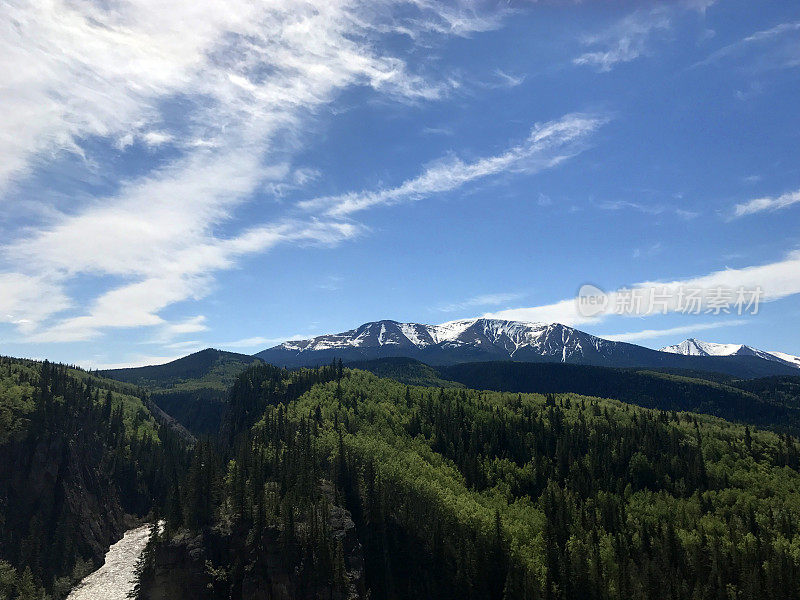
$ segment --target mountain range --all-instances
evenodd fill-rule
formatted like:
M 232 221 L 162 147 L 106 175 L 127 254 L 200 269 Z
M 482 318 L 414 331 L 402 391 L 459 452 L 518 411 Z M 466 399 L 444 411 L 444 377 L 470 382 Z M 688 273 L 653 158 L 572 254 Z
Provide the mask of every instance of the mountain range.
M 800 359 L 789 355 L 752 350 L 746 346 L 736 346 L 740 351 L 710 351 L 711 345 L 701 342 L 692 345 L 687 342 L 658 351 L 630 343 L 607 340 L 559 323 L 534 323 L 482 318 L 476 318 L 431 325 L 384 320 L 366 323 L 354 329 L 340 333 L 318 336 L 310 339 L 288 341 L 254 355 L 271 364 L 289 367 L 317 366 L 338 359 L 348 362 L 394 357 L 413 358 L 431 365 L 449 365 L 467 362 L 486 361 L 551 362 L 617 367 L 640 367 L 720 372 L 741 377 L 755 377 L 773 375 L 797 375 Z

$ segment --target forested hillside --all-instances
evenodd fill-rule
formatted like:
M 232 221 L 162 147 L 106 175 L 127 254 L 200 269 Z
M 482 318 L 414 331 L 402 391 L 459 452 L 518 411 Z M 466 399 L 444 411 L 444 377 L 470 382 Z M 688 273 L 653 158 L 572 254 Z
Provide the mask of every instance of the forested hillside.
M 146 390 L 155 404 L 195 434 L 216 434 L 219 429 L 229 390 L 240 374 L 251 365 L 263 362 L 255 357 L 209 348 L 163 365 L 101 371 L 103 376 L 133 384 Z
M 172 593 L 179 594 L 181 580 L 195 585 L 193 598 L 255 598 L 254 589 L 271 589 L 275 598 L 362 598 L 368 589 L 371 598 L 545 598 L 550 599 L 797 598 L 800 594 L 800 446 L 796 438 L 737 425 L 709 416 L 641 408 L 615 401 L 573 395 L 536 395 L 411 387 L 363 372 L 331 368 L 293 373 L 255 366 L 241 376 L 231 397 L 231 414 L 223 444 L 201 445 L 167 512 L 168 534 L 152 547 L 150 567 L 143 575 L 142 597 L 163 597 L 167 568 L 174 574 Z M 272 572 L 301 574 L 296 578 L 271 579 Z
M 800 593 L 800 444 L 792 435 L 747 427 L 666 404 L 680 391 L 693 403 L 702 388 L 737 399 L 754 393 L 718 384 L 654 373 L 634 373 L 609 392 L 656 396 L 664 388 L 666 411 L 571 393 L 526 394 L 434 386 L 445 373 L 415 368 L 411 373 L 425 386 L 412 386 L 340 365 L 289 371 L 258 362 L 234 378 L 218 433 L 192 446 L 154 419 L 139 388 L 59 365 L 0 359 L 0 599 L 62 598 L 75 581 L 97 565 L 108 545 L 139 517 L 165 518 L 165 532 L 155 530 L 139 565 L 136 595 L 143 599 L 346 599 L 470 599 L 625 600 L 798 598 Z M 794 382 L 781 379 L 752 385 L 788 405 Z M 409 372 L 394 361 L 386 373 Z
M 776 377 L 768 377 L 756 379 L 738 381 L 734 385 L 748 392 L 756 394 L 760 397 L 771 401 L 777 404 L 781 404 L 800 409 L 800 376 L 791 377 L 787 376 L 778 376 Z
M 348 368 L 370 371 L 379 377 L 393 379 L 403 384 L 430 387 L 465 387 L 462 383 L 443 378 L 444 369 L 431 366 L 411 358 L 401 357 L 393 357 L 372 360 L 344 363 Z
M 169 429 L 159 426 L 133 388 L 62 366 L 0 357 L 0 598 L 41 599 L 46 592 L 54 598 L 63 598 L 75 582 L 99 565 L 110 543 L 118 539 L 134 518 L 146 515 L 154 504 L 164 504 L 171 484 L 183 469 L 185 450 Z
M 727 377 L 720 381 L 720 377 L 712 374 L 682 374 L 636 369 L 622 369 L 582 365 L 512 362 L 508 361 L 469 363 L 439 367 L 431 367 L 410 359 L 385 359 L 354 364 L 374 373 L 408 383 L 435 386 L 460 384 L 470 388 L 512 392 L 562 393 L 569 392 L 592 396 L 613 398 L 648 408 L 691 411 L 719 416 L 726 419 L 798 434 L 800 430 L 800 377 L 774 377 L 745 380 Z M 703 379 L 711 375 L 713 380 Z

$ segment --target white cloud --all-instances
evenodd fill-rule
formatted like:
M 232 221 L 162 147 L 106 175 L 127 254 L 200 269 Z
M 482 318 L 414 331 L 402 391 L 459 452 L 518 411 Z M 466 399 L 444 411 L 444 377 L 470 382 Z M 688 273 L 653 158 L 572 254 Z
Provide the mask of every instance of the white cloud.
M 149 131 L 142 135 L 143 139 L 148 146 L 159 146 L 166 143 L 172 141 L 173 137 L 171 134 L 161 131 Z
M 740 217 L 766 211 L 773 211 L 785 208 L 800 202 L 800 190 L 788 192 L 776 197 L 765 197 L 754 199 L 744 203 L 737 204 L 734 208 L 734 217 Z
M 521 299 L 525 294 L 515 293 L 495 293 L 476 296 L 460 302 L 444 304 L 435 309 L 442 312 L 452 312 L 470 309 L 483 306 L 495 306 Z
M 466 163 L 457 158 L 440 161 L 426 169 L 422 174 L 395 187 L 373 191 L 353 192 L 335 196 L 323 197 L 301 202 L 299 206 L 307 210 L 324 210 L 329 217 L 341 217 L 376 206 L 416 201 L 434 194 L 452 191 L 468 183 L 507 172 L 523 172 L 532 173 L 558 165 L 570 156 L 580 152 L 588 137 L 607 122 L 607 118 L 582 114 L 569 114 L 560 119 L 535 126 L 524 143 L 510 148 L 500 155 L 483 158 L 471 163 Z
M 31 276 L 20 273 L 0 273 L 0 323 L 12 323 L 23 334 L 33 331 L 41 320 L 54 313 L 68 308 L 73 304 L 60 286 L 41 276 Z
M 532 307 L 515 308 L 485 313 L 484 317 L 489 318 L 520 321 L 527 322 L 560 323 L 568 325 L 577 325 L 597 322 L 601 319 L 597 317 L 587 317 L 577 312 L 575 299 L 571 298 L 551 304 Z
M 678 308 L 676 302 L 679 288 L 711 290 L 718 288 L 736 289 L 740 287 L 748 289 L 760 288 L 762 292 L 760 300 L 764 302 L 772 301 L 800 293 L 800 251 L 792 251 L 783 260 L 767 264 L 737 269 L 724 269 L 705 275 L 687 279 L 668 281 L 648 281 L 635 284 L 632 289 L 647 291 L 652 290 L 658 293 L 666 291 L 670 294 L 671 300 L 666 312 L 675 312 Z M 557 322 L 569 325 L 579 325 L 587 323 L 598 323 L 610 314 L 605 312 L 594 316 L 587 315 L 578 310 L 576 298 L 568 298 L 552 304 L 532 307 L 509 309 L 483 315 L 492 318 L 538 322 Z M 630 316 L 644 317 L 659 313 L 650 313 L 643 309 Z M 618 295 L 613 291 L 608 297 L 612 307 Z
M 507 73 L 499 69 L 494 70 L 495 75 L 501 80 L 503 86 L 511 88 L 521 85 L 525 79 L 525 75 L 521 75 L 517 76 Z
M 200 341 L 196 340 L 188 340 L 190 341 L 185 341 L 169 343 L 164 346 L 165 348 L 174 349 L 179 349 L 185 352 L 189 353 L 193 353 L 203 349 L 204 347 Z
M 161 326 L 168 335 L 202 330 L 204 320 L 198 317 L 179 323 L 168 323 L 158 313 L 169 305 L 188 299 L 200 299 L 209 292 L 213 281 L 211 275 L 214 271 L 231 267 L 235 258 L 248 254 L 262 252 L 280 243 L 297 243 L 330 245 L 357 235 L 359 229 L 356 225 L 345 223 L 325 223 L 313 221 L 260 227 L 246 231 L 237 237 L 226 240 L 215 239 L 187 247 L 170 261 L 164 261 L 165 271 L 142 269 L 142 280 L 114 288 L 95 299 L 85 315 L 65 319 L 29 335 L 27 340 L 35 342 L 54 342 L 83 341 L 95 338 L 106 328 L 124 328 Z M 118 261 L 111 261 L 109 266 L 116 274 L 119 265 Z
M 153 0 L 125 0 L 108 4 L 84 0 L 10 0 L 0 17 L 0 70 L 4 75 L 4 92 L 0 99 L 0 185 L 31 166 L 31 159 L 64 150 L 81 153 L 82 140 L 91 136 L 119 139 L 137 131 L 150 131 L 150 124 L 162 121 L 160 102 L 177 96 L 199 99 L 202 106 L 192 124 L 192 134 L 224 135 L 224 127 L 266 117 L 292 119 L 294 110 L 327 101 L 331 92 L 351 84 L 365 84 L 389 93 L 415 98 L 435 98 L 446 89 L 407 72 L 402 59 L 377 54 L 368 37 L 388 23 L 407 25 L 409 30 L 462 35 L 496 26 L 496 21 L 457 6 L 412 0 L 408 2 L 318 2 L 223 0 L 158 2 Z M 417 7 L 403 18 L 392 9 L 402 5 Z
M 800 22 L 787 22 L 775 26 L 769 29 L 758 31 L 739 40 L 723 47 L 710 54 L 707 58 L 692 65 L 693 68 L 710 65 L 729 58 L 739 57 L 738 66 L 747 66 L 752 69 L 759 70 L 766 70 L 784 68 L 791 68 L 800 66 L 800 47 L 794 34 L 800 29 Z M 761 46 L 761 50 L 759 54 L 747 61 L 741 60 L 741 55 L 750 49 Z
M 611 211 L 632 210 L 652 215 L 658 215 L 666 213 L 671 213 L 683 219 L 690 220 L 700 215 L 697 212 L 665 205 L 657 204 L 645 204 L 637 202 L 621 200 L 615 201 L 607 201 L 597 204 L 598 208 Z
M 289 222 L 279 215 L 273 223 L 240 223 L 241 207 L 263 189 L 305 185 L 319 174 L 310 169 L 293 169 L 290 164 L 310 117 L 348 87 L 361 86 L 402 101 L 435 100 L 457 85 L 452 80 L 432 81 L 410 72 L 402 58 L 379 51 L 380 33 L 402 26 L 417 38 L 434 34 L 464 35 L 496 26 L 497 22 L 458 2 L 442 4 L 421 0 L 368 2 L 364 0 L 322 1 L 179 0 L 167 3 L 145 0 L 96 3 L 91 0 L 11 0 L 0 16 L 0 71 L 5 75 L 0 99 L 0 192 L 68 152 L 85 157 L 88 171 L 103 157 L 90 156 L 84 142 L 99 139 L 123 153 L 138 141 L 155 151 L 166 143 L 177 152 L 154 171 L 127 181 L 103 197 L 86 200 L 77 196 L 64 214 L 48 205 L 47 220 L 5 236 L 0 259 L 0 321 L 15 323 L 29 342 L 91 340 L 110 327 L 158 327 L 167 336 L 202 323 L 168 323 L 159 312 L 182 300 L 201 298 L 212 289 L 214 272 L 234 267 L 240 256 L 267 251 L 278 243 L 331 245 L 359 234 L 358 225 L 311 218 Z M 65 290 L 78 277 L 99 278 L 97 296 L 81 303 L 83 314 L 62 315 L 76 306 Z
M 696 332 L 741 325 L 748 322 L 745 320 L 736 320 L 732 321 L 724 321 L 700 323 L 663 329 L 650 329 L 633 332 L 621 333 L 617 334 L 601 335 L 602 338 L 614 341 L 632 342 L 669 336 L 690 334 Z
M 573 64 L 592 67 L 601 72 L 608 72 L 617 64 L 632 61 L 647 52 L 647 43 L 654 32 L 668 30 L 671 25 L 672 8 L 664 6 L 659 6 L 648 10 L 639 10 L 623 18 L 603 33 L 589 37 L 585 41 L 586 45 L 602 48 L 598 50 L 588 51 L 573 59 Z
M 95 358 L 79 360 L 75 363 L 81 367 L 88 370 L 106 370 L 132 368 L 165 364 L 181 358 L 187 354 L 183 354 L 169 355 L 165 356 L 161 355 L 152 355 L 138 354 L 132 355 L 130 359 L 126 361 L 113 363 L 103 362 Z
M 664 35 L 672 28 L 673 22 L 681 15 L 690 11 L 703 15 L 717 0 L 681 0 L 676 2 L 655 4 L 651 9 L 640 8 L 622 18 L 604 31 L 587 37 L 583 40 L 584 45 L 594 48 L 573 59 L 572 64 L 591 67 L 600 72 L 608 72 L 619 64 L 633 61 L 650 53 L 650 46 L 653 38 L 660 34 Z
M 206 319 L 205 315 L 199 315 L 187 319 L 183 321 L 171 324 L 168 328 L 168 333 L 175 335 L 190 333 L 195 333 L 207 330 Z
M 260 336 L 245 338 L 229 342 L 219 343 L 220 348 L 251 349 L 260 350 L 280 344 L 287 341 L 308 339 L 314 336 L 298 334 L 294 335 L 274 338 L 260 337 Z

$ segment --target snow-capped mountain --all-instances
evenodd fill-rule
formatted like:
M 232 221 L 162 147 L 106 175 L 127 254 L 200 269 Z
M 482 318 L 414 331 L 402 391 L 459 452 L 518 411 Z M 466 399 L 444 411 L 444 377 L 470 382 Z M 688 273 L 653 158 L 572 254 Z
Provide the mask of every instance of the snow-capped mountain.
M 800 368 L 800 357 L 795 356 L 780 352 L 759 350 L 743 344 L 724 344 L 702 341 L 690 337 L 679 344 L 663 347 L 660 351 L 691 356 L 755 356 L 765 360 L 773 361 Z
M 718 356 L 710 352 L 663 352 L 628 343 L 606 340 L 562 324 L 533 323 L 482 318 L 474 318 L 432 325 L 385 320 L 366 323 L 354 329 L 340 333 L 318 336 L 307 340 L 289 341 L 260 352 L 256 356 L 272 364 L 291 367 L 322 365 L 338 358 L 348 362 L 394 357 L 408 357 L 433 365 L 446 365 L 466 362 L 508 360 L 528 362 L 559 362 L 620 367 L 646 367 L 717 371 L 744 376 L 787 374 L 792 371 L 786 362 L 770 354 L 768 359 L 756 353 Z
M 430 354 L 434 350 L 462 353 L 483 353 L 506 359 L 512 359 L 522 354 L 550 357 L 563 361 L 588 355 L 602 354 L 604 350 L 617 344 L 559 324 L 532 323 L 480 318 L 448 322 L 438 325 L 403 323 L 387 320 L 367 323 L 355 329 L 337 334 L 325 335 L 306 340 L 286 342 L 265 352 L 282 351 L 299 355 L 317 352 L 336 352 L 340 355 L 362 355 L 372 354 L 371 350 L 382 349 L 381 355 L 405 355 L 409 352 Z

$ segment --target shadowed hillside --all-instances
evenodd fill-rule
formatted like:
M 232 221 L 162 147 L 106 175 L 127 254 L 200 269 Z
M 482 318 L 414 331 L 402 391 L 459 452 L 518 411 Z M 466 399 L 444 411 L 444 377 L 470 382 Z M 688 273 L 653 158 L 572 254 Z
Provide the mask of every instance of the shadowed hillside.
M 253 364 L 262 364 L 261 360 L 256 357 L 209 348 L 163 365 L 101 371 L 100 375 L 140 386 L 149 392 L 152 400 L 157 406 L 191 431 L 200 434 L 217 433 L 229 390 L 240 373 Z

